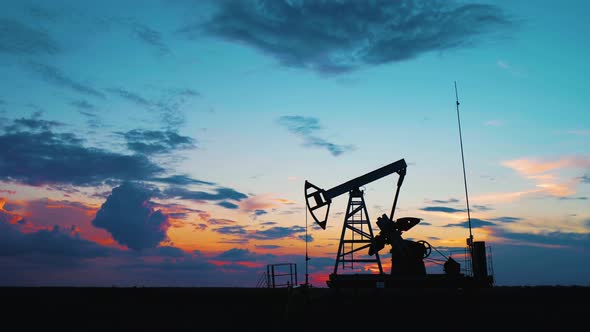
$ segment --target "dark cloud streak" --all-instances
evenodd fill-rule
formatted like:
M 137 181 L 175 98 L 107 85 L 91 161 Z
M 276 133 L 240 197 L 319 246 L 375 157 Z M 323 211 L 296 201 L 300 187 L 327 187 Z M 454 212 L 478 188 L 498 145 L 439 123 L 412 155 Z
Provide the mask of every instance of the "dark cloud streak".
M 239 201 L 248 197 L 246 195 L 230 188 L 216 188 L 213 193 L 200 191 L 193 191 L 179 187 L 172 187 L 167 189 L 163 191 L 163 196 L 169 198 L 189 199 L 194 200 L 220 200 L 220 201 L 228 199 Z
M 170 49 L 165 45 L 159 32 L 154 30 L 147 26 L 140 24 L 134 24 L 133 31 L 138 38 L 140 40 L 149 45 L 154 47 L 159 50 L 160 53 L 165 54 L 170 53 Z
M 29 27 L 18 21 L 12 19 L 0 18 L 0 53 L 7 53 L 15 55 L 22 55 L 51 54 L 55 54 L 59 52 L 60 48 L 58 44 L 47 32 Z
M 56 121 L 51 121 L 34 118 L 21 118 L 19 119 L 15 119 L 12 126 L 7 127 L 7 131 L 18 131 L 21 129 L 28 129 L 37 131 L 38 130 L 47 131 L 55 127 L 61 126 L 64 124 Z
M 495 221 L 497 221 L 505 223 L 512 223 L 523 220 L 519 217 L 515 217 L 503 216 L 504 217 L 499 217 L 490 219 L 490 220 Z
M 213 229 L 215 232 L 226 235 L 243 235 L 247 234 L 247 232 L 243 226 L 225 226 Z
M 277 227 L 273 227 L 263 230 L 259 230 L 254 233 L 249 235 L 250 238 L 260 240 L 268 240 L 277 239 L 296 236 L 298 233 L 305 232 L 305 228 L 300 226 L 285 227 L 279 226 L 275 226 Z
M 80 109 L 87 110 L 91 110 L 95 109 L 95 106 L 89 103 L 88 101 L 84 100 L 75 100 L 77 101 L 72 101 L 70 104 L 75 107 Z
M 456 209 L 451 207 L 435 206 L 430 206 L 422 208 L 419 210 L 430 212 L 437 212 L 452 213 L 465 212 L 465 210 L 461 209 Z
M 206 23 L 186 25 L 179 31 L 189 38 L 201 31 L 230 41 L 243 43 L 275 58 L 284 66 L 310 69 L 323 74 L 337 74 L 351 71 L 365 66 L 376 65 L 412 59 L 428 52 L 441 51 L 474 45 L 483 34 L 497 31 L 512 25 L 510 18 L 497 6 L 482 4 L 461 4 L 457 2 L 436 0 L 392 1 L 298 1 L 276 0 L 230 1 L 219 1 L 219 9 Z
M 173 150 L 184 149 L 189 149 L 194 147 L 195 141 L 192 137 L 184 136 L 180 135 L 176 132 L 171 130 L 162 131 L 156 130 L 143 130 L 136 129 L 123 133 L 119 133 L 126 139 L 128 148 L 135 152 L 148 155 L 153 154 L 160 154 L 172 152 Z
M 103 99 L 107 98 L 104 94 L 91 86 L 77 81 L 64 74 L 59 68 L 46 64 L 34 62 L 28 62 L 28 67 L 32 72 L 38 75 L 48 83 L 58 86 L 68 88 L 76 92 Z
M 492 222 L 484 220 L 477 218 L 470 218 L 471 222 L 471 227 L 474 228 L 479 228 L 487 226 L 496 226 L 496 224 Z M 467 220 L 457 224 L 448 224 L 443 227 L 453 227 L 470 228 L 469 224 Z
M 142 155 L 124 155 L 95 148 L 88 148 L 82 145 L 81 140 L 69 133 L 54 133 L 50 131 L 37 132 L 22 132 L 11 132 L 0 135 L 0 161 L 0 180 L 10 182 L 18 182 L 31 185 L 56 184 L 66 184 L 87 186 L 100 184 L 108 180 L 139 180 L 153 177 L 164 171 L 161 167 L 153 163 Z
M 315 147 L 327 149 L 333 156 L 338 156 L 346 152 L 354 150 L 354 146 L 350 145 L 341 145 L 330 142 L 317 136 L 316 132 L 322 128 L 319 123 L 319 119 L 312 117 L 308 117 L 296 115 L 297 116 L 282 116 L 277 119 L 279 125 L 284 126 L 290 132 L 299 136 L 304 140 L 303 145 L 307 147 Z
M 190 185 L 194 184 L 199 185 L 215 185 L 215 183 L 194 179 L 187 175 L 171 175 L 173 176 L 153 178 L 149 180 L 151 181 L 158 182 L 169 184 L 178 185 Z
M 152 106 L 152 102 L 151 102 L 145 98 L 140 95 L 127 90 L 122 88 L 108 88 L 110 89 L 105 89 L 109 92 L 143 107 L 147 107 Z
M 225 208 L 230 209 L 238 209 L 239 207 L 239 206 L 233 203 L 225 201 L 223 201 L 216 204 L 218 205 Z
M 432 200 L 432 203 L 441 204 L 458 203 L 459 201 L 458 199 L 454 198 L 450 198 L 447 200 Z
M 590 233 L 569 233 L 556 231 L 554 232 L 546 232 L 537 234 L 512 232 L 501 229 L 495 229 L 494 234 L 496 236 L 511 240 L 516 244 L 532 246 L 547 245 L 554 245 L 566 247 L 573 247 L 586 248 L 590 243 Z

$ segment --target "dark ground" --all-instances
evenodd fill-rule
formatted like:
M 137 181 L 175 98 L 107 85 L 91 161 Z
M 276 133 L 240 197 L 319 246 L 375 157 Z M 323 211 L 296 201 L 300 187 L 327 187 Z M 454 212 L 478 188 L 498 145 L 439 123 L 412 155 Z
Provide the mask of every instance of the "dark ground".
M 15 322 L 18 331 L 62 330 L 100 330 L 104 331 L 127 330 L 149 330 L 166 331 L 183 329 L 198 331 L 230 330 L 235 331 L 279 331 L 283 330 L 324 331 L 357 329 L 372 331 L 381 330 L 393 332 L 402 328 L 418 331 L 433 330 L 545 330 L 549 328 L 586 330 L 590 320 L 590 287 L 497 287 L 478 289 L 376 289 L 284 288 L 61 288 L 44 287 L 40 288 L 0 288 L 4 310 L 0 310 L 5 327 Z

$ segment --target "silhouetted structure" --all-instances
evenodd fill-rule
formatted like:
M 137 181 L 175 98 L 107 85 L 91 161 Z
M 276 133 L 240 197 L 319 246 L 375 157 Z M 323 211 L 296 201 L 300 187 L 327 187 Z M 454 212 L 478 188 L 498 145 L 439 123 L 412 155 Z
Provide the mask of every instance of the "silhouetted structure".
M 321 228 L 325 229 L 332 199 L 347 192 L 349 196 L 334 269 L 327 283 L 331 287 L 405 287 L 492 286 L 493 279 L 488 270 L 485 242 L 479 241 L 469 246 L 473 275 L 461 272 L 460 263 L 437 250 L 446 260 L 443 274 L 427 274 L 424 261 L 431 253 L 433 248 L 427 241 L 413 241 L 403 239 L 402 234 L 418 224 L 421 219 L 413 217 L 393 218 L 401 186 L 406 174 L 407 165 L 404 158 L 327 190 L 323 190 L 307 181 L 305 183 L 305 194 L 307 207 L 315 221 Z M 386 176 L 396 172 L 399 176 L 390 216 L 384 214 L 376 221 L 380 231 L 378 235 L 374 236 L 363 195 L 362 186 Z M 356 263 L 376 263 L 378 273 L 338 273 L 338 267 L 354 269 Z M 379 254 L 386 244 L 391 246 L 391 261 L 392 265 L 390 275 L 384 274 Z M 321 220 L 317 218 L 318 209 L 326 209 Z M 368 253 L 364 256 L 360 251 L 368 248 Z M 370 267 L 364 271 L 370 271 Z
M 258 287 L 275 288 L 286 288 L 293 287 L 297 286 L 297 267 L 295 263 L 281 263 L 277 264 L 267 264 L 266 271 L 261 278 L 258 284 Z

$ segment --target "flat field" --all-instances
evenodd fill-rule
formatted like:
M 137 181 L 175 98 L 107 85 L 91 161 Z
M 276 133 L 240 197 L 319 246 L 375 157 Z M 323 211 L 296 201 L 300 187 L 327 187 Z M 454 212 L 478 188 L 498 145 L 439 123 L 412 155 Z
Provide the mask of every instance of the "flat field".
M 409 289 L 387 288 L 383 289 L 279 288 L 171 288 L 135 287 L 125 288 L 25 287 L 0 287 L 4 310 L 0 310 L 5 324 L 15 323 L 19 330 L 100 330 L 104 331 L 137 330 L 156 330 L 160 331 L 183 330 L 206 331 L 230 330 L 235 331 L 279 331 L 283 330 L 318 331 L 348 330 L 391 331 L 401 328 L 420 331 L 433 329 L 448 330 L 543 330 L 550 327 L 562 329 L 574 327 L 578 330 L 586 330 L 590 316 L 590 287 L 499 287 L 481 289 Z

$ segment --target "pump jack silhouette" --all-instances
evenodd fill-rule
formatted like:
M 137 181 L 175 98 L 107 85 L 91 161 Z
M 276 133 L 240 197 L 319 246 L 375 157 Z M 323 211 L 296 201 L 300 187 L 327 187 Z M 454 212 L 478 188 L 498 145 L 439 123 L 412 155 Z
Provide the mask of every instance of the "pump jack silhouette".
M 431 254 L 433 247 L 425 240 L 414 241 L 403 239 L 402 235 L 421 222 L 421 218 L 407 217 L 393 219 L 401 187 L 407 172 L 407 164 L 403 158 L 326 190 L 322 189 L 306 180 L 304 189 L 307 209 L 317 224 L 325 230 L 332 200 L 348 192 L 349 197 L 333 272 L 327 282 L 330 287 L 387 287 L 416 286 L 420 287 L 441 286 L 480 286 L 487 287 L 493 285 L 493 276 L 488 273 L 488 264 L 485 241 L 473 241 L 467 193 L 459 112 L 459 101 L 455 82 L 456 102 L 466 194 L 469 228 L 469 237 L 467 241 L 469 256 L 467 263 L 472 269 L 466 274 L 461 272 L 461 264 L 450 256 L 447 257 L 435 248 L 433 248 L 445 258 L 443 274 L 427 274 L 424 261 Z M 360 188 L 370 183 L 396 172 L 399 176 L 390 215 L 384 214 L 378 218 L 376 223 L 380 230 L 379 234 L 374 235 L 364 198 L 364 193 Z M 377 274 L 338 274 L 338 267 L 354 269 L 356 263 L 376 264 Z M 391 271 L 389 275 L 384 274 L 379 252 L 386 244 L 391 246 Z M 367 255 L 362 255 L 359 251 L 368 249 Z

